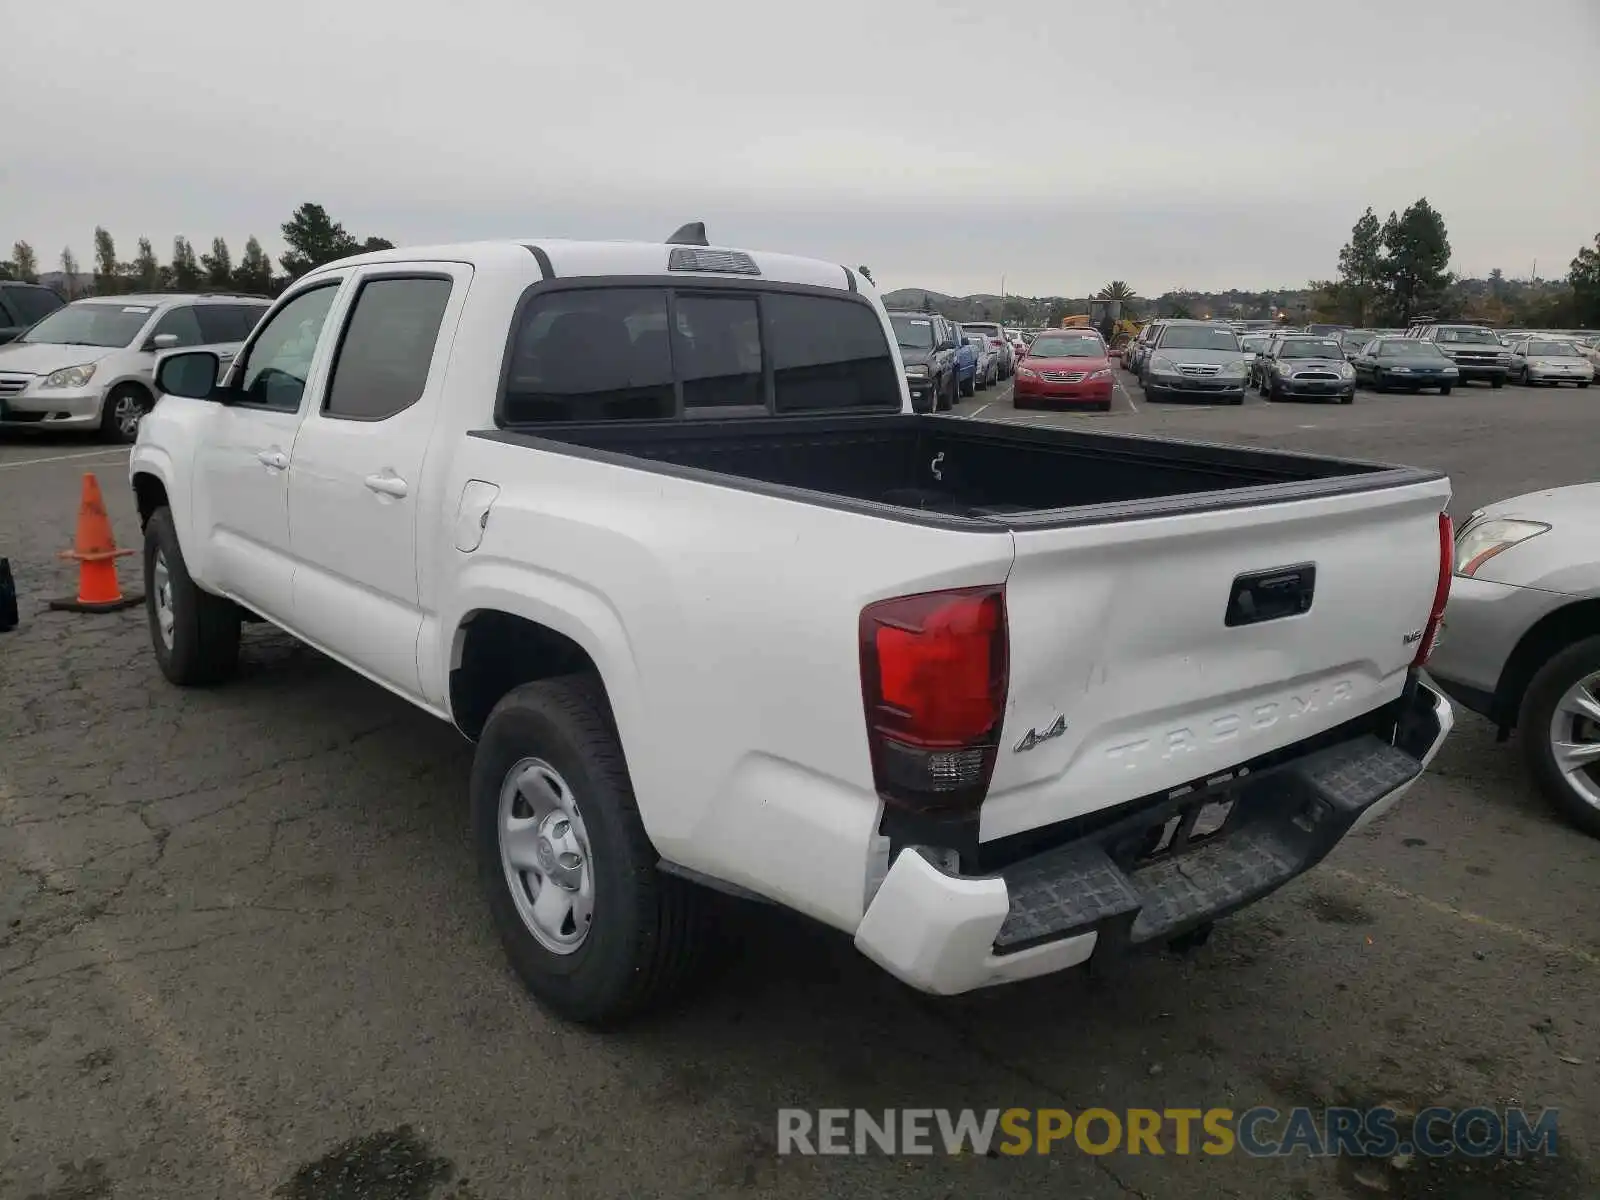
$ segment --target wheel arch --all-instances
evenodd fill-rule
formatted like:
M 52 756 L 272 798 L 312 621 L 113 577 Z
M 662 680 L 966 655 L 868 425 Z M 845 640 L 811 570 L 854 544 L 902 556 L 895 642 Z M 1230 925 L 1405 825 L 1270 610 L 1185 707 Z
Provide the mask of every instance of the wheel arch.
M 474 605 L 453 624 L 447 683 L 447 699 L 451 718 L 463 735 L 475 741 L 495 704 L 510 690 L 526 683 L 568 674 L 591 673 L 598 679 L 605 700 L 617 720 L 619 701 L 625 701 L 628 673 L 619 663 L 615 642 L 564 612 L 540 612 L 537 608 L 499 598 Z
M 1524 696 L 1534 676 L 1549 659 L 1571 645 L 1600 633 L 1600 596 L 1576 600 L 1547 614 L 1528 629 L 1519 640 L 1503 667 L 1495 690 L 1493 720 L 1503 729 L 1513 729 L 1517 725 Z

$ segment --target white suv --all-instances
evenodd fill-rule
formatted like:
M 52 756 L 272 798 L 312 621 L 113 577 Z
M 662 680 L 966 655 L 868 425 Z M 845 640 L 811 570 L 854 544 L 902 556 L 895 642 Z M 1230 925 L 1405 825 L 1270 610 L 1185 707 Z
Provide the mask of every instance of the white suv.
M 205 346 L 229 360 L 271 304 L 267 298 L 233 295 L 155 294 L 98 297 L 76 301 L 52 312 L 11 343 L 0 345 L 0 426 L 95 430 L 111 441 L 132 443 L 140 419 L 155 403 L 154 372 L 158 351 Z

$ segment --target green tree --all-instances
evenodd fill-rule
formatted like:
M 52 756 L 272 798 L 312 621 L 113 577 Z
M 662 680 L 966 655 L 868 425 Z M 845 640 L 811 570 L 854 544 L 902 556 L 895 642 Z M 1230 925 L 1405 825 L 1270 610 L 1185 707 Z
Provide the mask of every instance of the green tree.
M 170 269 L 172 286 L 181 291 L 188 292 L 197 290 L 201 285 L 203 275 L 192 246 L 186 237 L 180 235 L 174 238 L 173 255 Z
M 114 241 L 111 234 L 103 227 L 97 226 L 94 232 L 95 257 L 94 274 L 94 287 L 97 295 L 111 295 L 121 290 L 121 279 Z
M 1596 234 L 1593 247 L 1582 247 L 1569 265 L 1568 281 L 1572 292 L 1572 307 L 1578 324 L 1586 327 L 1600 324 L 1600 234 Z
M 139 238 L 138 243 L 138 252 L 130 268 L 135 287 L 142 292 L 155 292 L 160 290 L 162 282 L 161 267 L 153 250 L 152 244 L 148 238 Z
M 394 243 L 384 238 L 372 236 L 365 239 L 360 246 L 360 250 L 367 253 L 395 248 Z
M 935 310 L 929 294 L 924 291 L 921 306 L 921 311 L 925 313 L 933 313 Z
M 1491 270 L 1487 279 L 1490 295 L 1497 301 L 1504 302 L 1506 298 L 1506 284 L 1502 270 L 1498 267 Z
M 64 247 L 61 253 L 59 261 L 59 267 L 64 279 L 63 290 L 66 298 L 70 300 L 78 297 L 78 263 L 75 256 L 70 247 Z
M 1124 302 L 1124 305 L 1136 297 L 1135 290 L 1123 280 L 1114 280 L 1102 287 L 1095 298 L 1102 300 L 1118 300 Z
M 1382 296 L 1387 286 L 1386 267 L 1383 256 L 1383 229 L 1372 209 L 1368 207 L 1352 228 L 1350 241 L 1339 251 L 1339 277 L 1335 294 L 1339 307 L 1347 309 L 1358 325 L 1368 324 L 1369 313 Z
M 241 260 L 233 273 L 232 283 L 239 291 L 254 295 L 267 295 L 273 291 L 273 276 L 271 263 L 257 239 L 252 235 L 246 243 Z
M 299 206 L 280 230 L 288 249 L 278 260 L 290 280 L 296 279 L 314 268 L 359 252 L 363 247 L 338 223 L 333 221 L 322 206 L 308 202 Z
M 875 281 L 869 269 L 866 265 L 859 265 L 857 269 L 860 274 L 876 287 Z
M 38 283 L 38 266 L 36 254 L 30 244 L 25 241 L 17 241 L 12 248 L 11 264 L 13 273 L 18 280 L 30 283 Z
M 201 255 L 199 262 L 204 273 L 206 286 L 213 289 L 222 290 L 234 286 L 234 274 L 229 249 L 224 238 L 218 237 L 213 240 L 210 253 Z
M 1388 286 L 1389 315 L 1403 325 L 1414 316 L 1441 302 L 1451 281 L 1448 271 L 1451 249 L 1443 217 L 1422 197 L 1397 217 L 1392 211 L 1383 228 L 1384 273 Z

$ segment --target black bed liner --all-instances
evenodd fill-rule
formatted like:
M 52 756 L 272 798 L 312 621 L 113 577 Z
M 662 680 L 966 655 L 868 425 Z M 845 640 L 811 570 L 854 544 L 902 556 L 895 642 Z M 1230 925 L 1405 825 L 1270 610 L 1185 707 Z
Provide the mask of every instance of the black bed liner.
M 1303 499 L 1409 485 L 1443 477 L 1435 471 L 1269 450 L 932 415 L 880 414 L 534 426 L 477 431 L 472 436 L 811 503 L 944 527 L 991 531 L 1097 523 Z

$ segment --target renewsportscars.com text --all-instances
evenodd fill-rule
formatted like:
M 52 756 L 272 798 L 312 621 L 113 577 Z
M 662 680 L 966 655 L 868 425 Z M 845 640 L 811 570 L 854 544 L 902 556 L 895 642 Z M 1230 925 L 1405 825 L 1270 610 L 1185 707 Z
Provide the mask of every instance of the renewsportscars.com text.
M 1325 1156 L 1387 1157 L 1398 1155 L 1493 1157 L 1555 1156 L 1559 1110 L 1431 1107 L 1412 1115 L 1389 1108 L 1279 1109 L 1260 1105 L 1240 1112 L 1228 1108 L 1104 1109 L 1013 1108 L 1004 1110 L 905 1109 L 872 1111 L 859 1109 L 778 1110 L 777 1153 L 809 1155 L 1016 1155 L 1079 1152 L 1091 1155 L 1227 1155 L 1241 1152 L 1252 1157 Z

